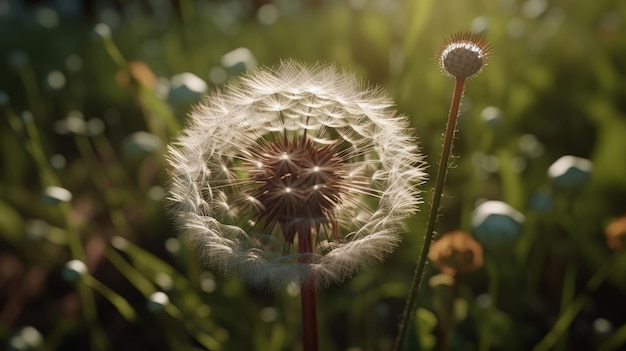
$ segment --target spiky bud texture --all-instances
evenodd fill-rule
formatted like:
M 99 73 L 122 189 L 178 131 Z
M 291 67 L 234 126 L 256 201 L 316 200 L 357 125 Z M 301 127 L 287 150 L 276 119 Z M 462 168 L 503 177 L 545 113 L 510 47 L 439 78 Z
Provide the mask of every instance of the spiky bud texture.
M 475 75 L 481 71 L 487 64 L 492 52 L 492 47 L 482 36 L 468 32 L 459 32 L 446 39 L 443 44 L 439 47 L 436 57 L 442 71 L 446 74 L 456 78 L 468 78 Z

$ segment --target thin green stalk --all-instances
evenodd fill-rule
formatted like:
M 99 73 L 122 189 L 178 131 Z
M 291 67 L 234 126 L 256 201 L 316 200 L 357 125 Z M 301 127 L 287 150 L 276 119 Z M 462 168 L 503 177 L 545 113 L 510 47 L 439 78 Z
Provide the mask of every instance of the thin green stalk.
M 24 89 L 28 99 L 29 105 L 35 115 L 40 116 L 44 115 L 45 111 L 43 99 L 39 88 L 39 84 L 34 70 L 32 66 L 28 63 L 29 64 L 22 65 L 18 68 L 18 72 L 20 76 L 21 80 L 24 85 Z
M 609 351 L 618 350 L 622 346 L 626 344 L 626 324 L 624 324 L 613 332 L 612 335 L 607 338 L 603 343 L 599 345 L 597 351 Z
M 114 62 L 119 69 L 123 69 L 127 68 L 128 64 L 121 52 L 117 47 L 111 36 L 109 31 L 109 33 L 103 33 L 104 35 L 101 34 L 102 36 L 104 48 L 108 55 Z
M 60 181 L 48 163 L 37 128 L 34 122 L 34 117 L 30 116 L 23 119 L 24 127 L 27 137 L 26 148 L 35 162 L 40 173 L 40 181 L 44 187 L 48 186 L 59 185 Z
M 188 28 L 193 24 L 195 19 L 194 12 L 194 5 L 193 1 L 189 0 L 180 0 L 179 3 L 180 10 L 181 14 L 181 18 L 185 27 Z
M 439 338 L 437 350 L 441 351 L 447 351 L 449 348 L 449 342 L 450 336 L 453 330 L 456 323 L 456 319 L 455 312 L 456 302 L 459 296 L 460 285 L 460 281 L 459 281 L 461 277 L 458 275 L 452 278 L 454 278 L 452 289 L 452 293 L 450 298 L 447 304 L 445 312 L 445 319 L 441 322 L 443 322 L 442 330 L 439 334 Z
M 98 165 L 98 160 L 97 151 L 86 135 L 74 135 L 74 139 L 78 149 L 83 159 L 87 161 L 91 169 L 95 169 Z M 118 207 L 111 204 L 110 197 L 105 195 L 104 200 L 107 205 L 106 207 L 109 211 L 109 217 L 120 235 L 131 235 L 131 231 L 130 226 L 123 213 Z M 107 190 L 106 173 L 98 172 L 93 172 L 93 179 L 94 183 L 102 194 L 106 194 Z M 108 172 L 107 168 L 104 172 Z
M 164 133 L 159 133 L 157 128 L 150 120 L 150 116 L 154 114 L 159 117 L 166 126 L 169 133 L 173 135 L 177 133 L 180 128 L 180 124 L 164 102 L 155 95 L 154 91 L 143 86 L 140 86 L 137 94 L 145 121 L 149 131 L 156 135 L 161 135 Z M 110 34 L 107 30 L 101 30 L 101 35 L 104 48 L 109 56 L 119 69 L 126 70 L 128 67 L 128 62 L 113 40 Z M 180 4 L 186 8 L 185 11 L 189 11 L 193 12 L 193 6 L 189 9 L 187 5 Z
M 37 166 L 40 176 L 40 180 L 42 187 L 53 186 L 60 186 L 61 182 L 47 160 L 41 139 L 34 120 L 35 116 L 29 116 L 21 120 L 11 109 L 6 109 L 10 124 L 16 133 L 21 136 L 25 137 L 25 147 Z M 79 284 L 77 288 L 82 305 L 83 315 L 85 319 L 92 327 L 92 350 L 102 350 L 106 349 L 106 337 L 97 323 L 97 316 L 95 300 L 92 291 L 84 284 Z M 78 231 L 72 223 L 70 219 L 71 207 L 69 203 L 61 202 L 59 206 L 67 233 L 69 250 L 72 258 L 84 261 L 86 257 Z M 38 95 L 38 91 L 32 91 L 34 88 L 25 82 L 27 90 L 30 96 L 34 96 Z
M 449 158 L 452 150 L 461 99 L 465 83 L 465 78 L 456 78 L 452 100 L 447 122 L 443 146 L 435 180 L 435 187 L 432 200 L 423 245 L 412 280 L 402 318 L 399 324 L 399 329 L 392 350 L 397 351 L 401 349 L 401 346 L 406 336 L 407 330 L 415 310 L 415 306 L 418 294 L 424 274 L 426 261 L 431 242 L 435 234 L 435 228 L 439 213 L 440 203 L 447 173 Z
M 32 118 L 24 120 L 26 133 L 28 137 L 28 142 L 27 147 L 31 155 L 37 164 L 41 175 L 41 181 L 43 186 L 60 186 L 60 181 L 47 161 L 38 131 Z M 90 325 L 92 330 L 92 339 L 91 341 L 93 350 L 102 350 L 106 349 L 106 337 L 98 325 L 97 320 L 97 314 L 95 300 L 92 291 L 84 284 L 78 284 L 78 291 L 82 304 L 82 308 L 84 317 Z M 61 202 L 59 206 L 67 233 L 68 239 L 68 245 L 72 258 L 84 261 L 86 257 L 79 232 L 70 219 L 71 211 L 71 205 L 66 202 Z
M 574 259 L 570 257 L 565 268 L 565 272 L 563 284 L 562 289 L 561 300 L 560 313 L 564 313 L 567 308 L 573 301 L 575 297 L 576 283 L 576 270 L 577 272 L 575 261 Z M 560 341 L 555 348 L 555 351 L 562 351 L 566 350 L 567 336 L 568 332 L 566 330 L 560 340 Z
M 486 309 L 485 313 L 486 317 L 482 324 L 482 327 L 480 333 L 479 346 L 478 351 L 489 351 L 492 343 L 492 314 L 493 314 L 497 299 L 499 287 L 499 279 L 500 275 L 497 266 L 494 261 L 488 260 L 485 264 L 489 276 L 488 295 L 489 293 L 490 302 Z
M 193 336 L 195 340 L 207 350 L 213 350 L 217 351 L 222 350 L 222 345 L 220 341 L 214 337 L 201 330 L 192 322 L 183 323 L 183 324 L 188 333 Z M 178 321 L 184 321 L 188 318 L 183 311 L 176 306 L 172 303 L 168 301 L 164 307 L 166 313 L 174 319 Z
M 108 286 L 102 283 L 92 276 L 88 275 L 84 277 L 84 283 L 99 293 L 109 301 L 127 321 L 134 321 L 136 318 L 136 314 L 134 309 L 127 300 L 108 287 Z
M 108 246 L 104 254 L 108 261 L 138 290 L 147 298 L 156 291 L 155 286 L 131 264 L 124 259 L 116 250 Z

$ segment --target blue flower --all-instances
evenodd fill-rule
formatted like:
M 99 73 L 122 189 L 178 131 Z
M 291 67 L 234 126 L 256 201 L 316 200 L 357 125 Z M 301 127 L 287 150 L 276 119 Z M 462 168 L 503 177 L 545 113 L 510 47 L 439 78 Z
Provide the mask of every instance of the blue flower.
M 593 167 L 593 163 L 587 159 L 569 155 L 561 157 L 550 166 L 548 170 L 548 175 L 551 179 L 554 185 L 563 189 L 572 189 L 584 185 L 588 180 L 590 178 Z
M 471 224 L 473 233 L 486 250 L 496 250 L 508 247 L 514 242 L 521 233 L 523 229 L 524 215 L 509 205 L 501 201 L 486 201 L 476 207 L 471 216 Z

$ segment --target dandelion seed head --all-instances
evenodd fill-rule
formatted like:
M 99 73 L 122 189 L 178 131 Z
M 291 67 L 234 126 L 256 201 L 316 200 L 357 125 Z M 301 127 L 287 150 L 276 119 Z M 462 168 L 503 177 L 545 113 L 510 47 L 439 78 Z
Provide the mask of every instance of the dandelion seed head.
M 380 89 L 365 87 L 354 77 L 331 66 L 320 65 L 309 67 L 295 61 L 286 61 L 272 69 L 260 69 L 226 84 L 221 91 L 215 92 L 193 109 L 189 123 L 175 142 L 167 148 L 171 173 L 170 206 L 183 236 L 195 243 L 208 266 L 241 276 L 252 285 L 281 289 L 290 284 L 300 284 L 313 274 L 321 284 L 342 281 L 371 262 L 381 260 L 398 245 L 405 218 L 416 211 L 421 200 L 416 185 L 424 181 L 423 160 L 405 117 L 397 115 L 392 108 L 392 102 Z M 302 263 L 302 255 L 308 255 L 308 263 Z M 312 239 L 304 240 L 303 231 Z M 308 241 L 313 245 L 303 250 Z

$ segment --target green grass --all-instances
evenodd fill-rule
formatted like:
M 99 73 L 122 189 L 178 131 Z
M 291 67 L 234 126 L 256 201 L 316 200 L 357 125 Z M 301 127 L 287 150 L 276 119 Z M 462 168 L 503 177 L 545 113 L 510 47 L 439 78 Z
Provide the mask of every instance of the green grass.
M 396 100 L 398 111 L 410 117 L 432 173 L 436 168 L 453 82 L 442 76 L 432 57 L 443 38 L 484 18 L 489 23 L 485 35 L 494 47 L 494 58 L 479 77 L 468 82 L 438 229 L 441 233 L 459 228 L 471 233 L 470 217 L 478 199 L 504 200 L 526 216 L 522 235 L 501 253 L 485 252 L 487 265 L 463 279 L 458 296 L 467 313 L 460 313 L 449 345 L 458 350 L 497 349 L 505 350 L 584 349 L 618 350 L 625 346 L 626 254 L 610 252 L 605 243 L 604 227 L 626 211 L 626 29 L 619 19 L 626 17 L 626 3 L 619 1 L 550 1 L 543 12 L 532 14 L 543 1 L 395 1 L 364 1 L 364 8 L 349 7 L 350 2 L 276 1 L 283 13 L 273 25 L 260 25 L 246 4 L 236 13 L 235 1 L 184 1 L 182 14 L 123 3 L 119 24 L 105 40 L 93 31 L 101 13 L 64 14 L 53 29 L 36 22 L 38 8 L 24 5 L 19 14 L 14 6 L 1 20 L 0 54 L 0 169 L 0 348 L 25 350 L 18 341 L 35 340 L 30 325 L 41 333 L 41 342 L 29 349 L 202 350 L 298 350 L 300 340 L 299 298 L 288 291 L 272 294 L 250 289 L 237 278 L 207 271 L 191 248 L 176 240 L 177 231 L 166 212 L 163 196 L 167 181 L 164 149 L 185 122 L 190 101 L 173 103 L 154 89 L 119 82 L 129 62 L 142 61 L 160 78 L 167 79 L 178 73 L 191 72 L 208 82 L 210 91 L 220 87 L 208 79 L 224 54 L 240 46 L 250 49 L 259 65 L 274 65 L 282 58 L 333 63 L 369 82 L 385 87 Z M 422 239 L 429 203 L 411 221 L 401 247 L 382 264 L 375 265 L 342 284 L 319 290 L 320 349 L 330 350 L 386 350 L 391 348 Z M 445 287 L 431 288 L 426 284 L 418 299 L 419 310 L 407 344 L 413 349 L 432 350 L 438 337 L 438 305 L 445 296 Z M 547 168 L 559 157 L 569 154 L 587 158 L 595 164 L 590 179 L 574 189 L 557 189 L 547 176 Z M 72 259 L 85 259 L 89 276 L 73 284 L 62 279 L 63 265 Z M 84 119 L 87 132 L 59 133 L 58 124 L 72 114 Z M 51 184 L 71 191 L 71 202 L 57 201 L 41 196 Z M 481 111 L 490 105 L 500 108 L 503 117 L 495 127 L 481 121 Z M 150 132 L 158 142 L 145 146 L 129 136 L 138 131 Z M 62 72 L 66 84 L 55 89 L 47 81 L 53 71 Z M 155 291 L 167 292 L 169 304 L 147 303 Z M 548 207 L 538 208 L 533 200 L 541 192 L 551 201 Z M 241 68 L 220 67 L 230 77 L 240 74 Z M 433 183 L 422 185 L 428 201 Z M 529 134 L 540 144 L 529 149 Z M 484 305 L 486 294 L 490 294 L 492 305 Z M 606 320 L 612 328 L 598 328 Z

